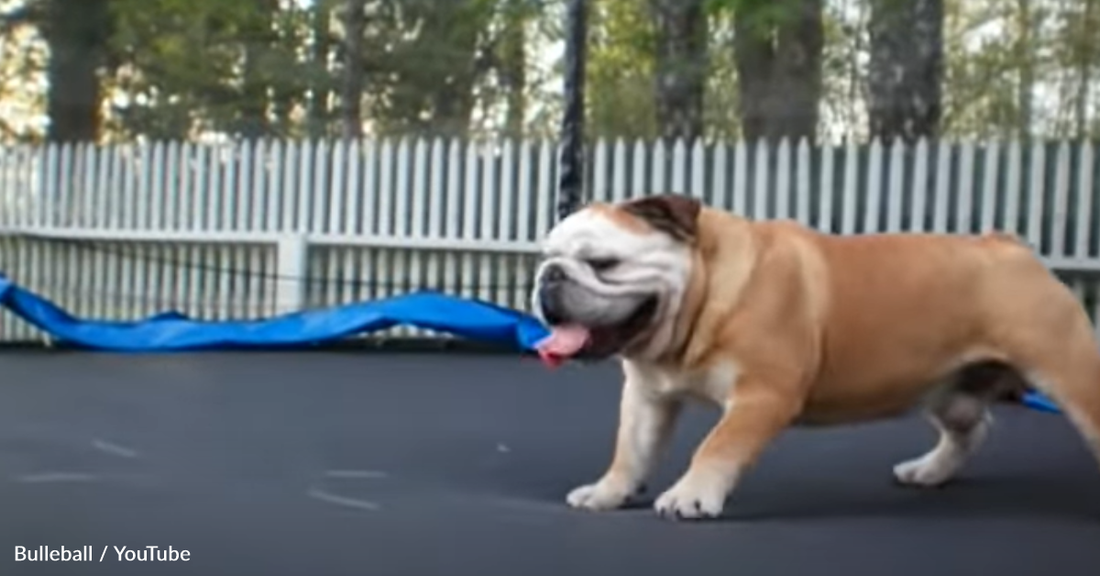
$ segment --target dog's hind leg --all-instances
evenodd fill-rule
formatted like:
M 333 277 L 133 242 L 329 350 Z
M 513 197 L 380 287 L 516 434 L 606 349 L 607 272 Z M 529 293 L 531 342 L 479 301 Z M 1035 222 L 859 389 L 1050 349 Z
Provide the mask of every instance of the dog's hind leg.
M 1044 297 L 1026 305 L 1016 308 L 1017 312 L 1002 331 L 999 344 L 1007 359 L 1031 385 L 1044 393 L 1056 403 L 1085 440 L 1096 458 L 1100 461 L 1100 351 L 1090 320 L 1070 291 L 1060 286 L 1058 293 L 1050 290 L 1034 291 Z
M 1081 336 L 1054 342 L 1039 351 L 1028 350 L 1021 367 L 1033 386 L 1051 398 L 1060 408 L 1087 443 L 1094 456 L 1100 461 L 1100 355 L 1091 339 Z
M 926 410 L 926 416 L 939 433 L 938 443 L 924 455 L 897 464 L 893 471 L 898 482 L 907 485 L 925 487 L 939 486 L 953 478 L 985 440 L 992 422 L 988 400 L 984 395 L 966 391 L 953 384 L 948 384 L 932 398 Z

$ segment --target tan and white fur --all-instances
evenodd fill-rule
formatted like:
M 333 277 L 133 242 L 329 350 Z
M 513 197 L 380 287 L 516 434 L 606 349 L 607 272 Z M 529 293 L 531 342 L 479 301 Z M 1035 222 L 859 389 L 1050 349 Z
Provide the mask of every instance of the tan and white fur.
M 641 489 L 660 458 L 684 401 L 699 400 L 718 406 L 723 414 L 697 448 L 681 478 L 657 497 L 654 506 L 664 517 L 695 518 L 720 516 L 730 494 L 770 443 L 788 427 L 834 425 L 894 417 L 919 406 L 939 432 L 939 441 L 927 453 L 896 465 L 892 473 L 903 484 L 935 487 L 953 478 L 990 432 L 989 406 L 1005 382 L 1014 377 L 1032 383 L 1059 403 L 1098 457 L 1100 453 L 1100 355 L 1088 317 L 1070 290 L 1051 274 L 1025 244 L 1008 235 L 877 234 L 846 236 L 824 234 L 790 221 L 755 222 L 677 195 L 657 195 L 618 204 L 592 204 L 562 220 L 547 236 L 531 303 L 548 324 L 568 322 L 604 326 L 602 341 L 593 343 L 595 355 L 620 357 L 624 375 L 614 455 L 602 477 L 567 494 L 569 505 L 594 511 L 619 508 Z M 643 323 L 615 332 L 648 297 L 657 303 Z

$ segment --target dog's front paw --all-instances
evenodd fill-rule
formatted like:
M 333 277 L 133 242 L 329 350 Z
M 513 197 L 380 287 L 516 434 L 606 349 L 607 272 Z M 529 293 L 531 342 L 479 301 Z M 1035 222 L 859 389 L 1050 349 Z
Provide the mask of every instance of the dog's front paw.
M 950 480 L 955 468 L 951 462 L 946 462 L 939 458 L 925 456 L 896 464 L 893 470 L 896 481 L 902 485 L 925 488 L 933 488 L 941 486 Z
M 569 505 L 575 508 L 596 511 L 603 511 L 615 509 L 622 507 L 634 493 L 629 487 L 618 486 L 611 482 L 602 480 L 595 483 L 582 486 L 574 489 L 568 494 L 566 499 Z
M 656 500 L 654 507 L 659 516 L 672 519 L 691 519 L 714 518 L 721 515 L 728 494 L 724 484 L 714 477 L 688 473 Z

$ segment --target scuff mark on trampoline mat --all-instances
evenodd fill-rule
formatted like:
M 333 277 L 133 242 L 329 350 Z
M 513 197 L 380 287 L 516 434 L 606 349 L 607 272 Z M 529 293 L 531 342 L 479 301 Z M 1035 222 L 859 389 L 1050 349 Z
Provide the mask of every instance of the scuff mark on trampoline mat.
M 306 493 L 310 497 L 320 501 L 335 505 L 347 507 L 374 511 L 379 509 L 379 505 L 373 502 L 355 499 L 341 496 L 317 489 L 311 489 Z
M 138 458 L 138 453 L 134 450 L 130 449 L 114 443 L 99 439 L 94 439 L 92 442 L 92 446 L 96 449 L 106 453 L 125 458 Z
M 67 482 L 93 482 L 98 480 L 97 476 L 85 473 L 65 472 L 47 472 L 43 473 L 23 475 L 16 478 L 16 481 L 22 483 L 44 483 Z

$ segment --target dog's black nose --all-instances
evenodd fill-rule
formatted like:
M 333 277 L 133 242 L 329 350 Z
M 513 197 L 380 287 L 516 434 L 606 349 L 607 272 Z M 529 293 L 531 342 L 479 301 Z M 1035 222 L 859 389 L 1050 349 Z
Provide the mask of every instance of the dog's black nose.
M 561 307 L 560 302 L 554 291 L 543 288 L 541 292 L 539 301 L 541 310 L 541 314 L 546 324 L 551 326 L 561 324 L 565 322 L 565 314 Z
M 546 266 L 541 273 L 539 281 L 540 285 L 539 289 L 540 311 L 546 323 L 553 325 L 562 323 L 567 319 L 561 302 L 561 291 L 569 278 L 564 268 L 560 265 L 551 263 Z
M 542 283 L 551 285 L 563 282 L 568 278 L 563 268 L 557 264 L 549 264 L 544 270 L 542 274 Z

